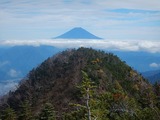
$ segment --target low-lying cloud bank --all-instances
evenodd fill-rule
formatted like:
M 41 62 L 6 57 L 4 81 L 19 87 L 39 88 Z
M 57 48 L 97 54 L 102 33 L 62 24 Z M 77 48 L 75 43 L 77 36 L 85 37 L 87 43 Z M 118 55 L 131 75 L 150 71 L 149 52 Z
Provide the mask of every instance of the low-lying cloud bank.
M 157 63 L 153 62 L 155 63 L 151 63 L 149 66 L 153 68 L 159 68 L 160 67 L 160 63 Z
M 85 47 L 89 47 L 103 49 L 111 50 L 128 51 L 144 51 L 154 53 L 160 53 L 160 41 L 156 40 L 103 40 L 97 40 L 91 39 L 93 40 L 83 39 L 69 39 L 71 40 L 65 39 L 42 39 L 40 40 L 8 40 L 0 41 L 0 46 L 15 46 L 20 45 L 18 46 L 25 45 L 30 45 L 34 46 L 47 45 L 64 48 L 70 48 Z
M 19 80 L 7 80 L 9 81 L 1 82 L 0 83 L 0 90 L 1 88 L 0 92 L 0 96 L 1 96 L 8 93 L 10 90 L 13 91 L 18 87 L 18 84 Z

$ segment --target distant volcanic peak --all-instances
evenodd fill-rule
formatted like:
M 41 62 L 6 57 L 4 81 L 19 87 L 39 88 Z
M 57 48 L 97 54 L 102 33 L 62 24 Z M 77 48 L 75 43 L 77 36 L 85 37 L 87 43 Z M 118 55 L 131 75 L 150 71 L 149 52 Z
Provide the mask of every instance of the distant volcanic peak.
M 92 34 L 84 29 L 80 27 L 76 27 L 67 32 L 55 38 L 58 39 L 103 39 Z

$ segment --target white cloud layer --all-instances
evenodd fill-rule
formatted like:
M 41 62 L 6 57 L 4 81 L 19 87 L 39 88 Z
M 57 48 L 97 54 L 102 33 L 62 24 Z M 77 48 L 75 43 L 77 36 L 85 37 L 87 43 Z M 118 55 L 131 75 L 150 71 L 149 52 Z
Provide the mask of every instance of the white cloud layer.
M 9 64 L 9 61 L 0 61 L 0 68 L 4 66 Z
M 16 77 L 20 74 L 20 71 L 16 71 L 15 69 L 10 69 L 7 74 L 11 77 L 15 78 Z
M 105 39 L 100 40 L 96 40 L 92 39 L 93 40 L 83 39 L 69 39 L 43 39 L 39 40 L 10 40 L 0 41 L 0 45 L 5 46 L 28 45 L 36 46 L 45 45 L 53 46 L 57 47 L 66 48 L 70 48 L 87 47 L 91 47 L 95 48 L 111 50 L 128 51 L 144 51 L 154 53 L 160 53 L 160 41 L 156 40 L 148 41 L 150 40 L 103 40 Z
M 149 66 L 153 68 L 159 68 L 160 67 L 160 63 L 151 63 Z
M 0 96 L 5 94 L 9 92 L 11 89 L 11 91 L 15 90 L 18 85 L 18 81 L 20 80 L 16 81 L 18 80 L 15 81 L 9 80 L 10 81 L 0 82 Z

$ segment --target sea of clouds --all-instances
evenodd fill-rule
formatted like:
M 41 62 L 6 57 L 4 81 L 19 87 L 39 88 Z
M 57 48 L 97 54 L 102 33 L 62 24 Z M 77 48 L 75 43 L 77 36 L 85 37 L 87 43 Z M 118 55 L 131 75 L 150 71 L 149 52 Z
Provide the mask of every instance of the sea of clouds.
M 85 47 L 89 47 L 101 49 L 110 50 L 128 51 L 143 51 L 153 53 L 159 53 L 160 51 L 160 41 L 156 40 L 115 40 L 117 39 L 112 40 L 102 39 L 103 40 L 89 39 L 91 40 L 85 39 L 49 39 L 41 39 L 39 40 L 8 40 L 0 41 L 0 46 L 15 46 L 28 45 L 35 46 L 46 45 L 58 47 L 63 48 L 72 48 Z

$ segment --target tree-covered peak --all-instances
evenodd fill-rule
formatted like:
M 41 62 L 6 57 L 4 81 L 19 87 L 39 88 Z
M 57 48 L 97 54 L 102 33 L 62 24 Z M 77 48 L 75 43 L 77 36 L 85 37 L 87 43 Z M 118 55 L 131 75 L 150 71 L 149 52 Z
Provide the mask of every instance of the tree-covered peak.
M 10 92 L 7 96 L 3 98 L 2 104 L 0 108 L 3 113 L 3 108 L 8 108 L 5 104 L 9 105 L 12 110 L 15 110 L 18 115 L 23 113 L 22 105 L 18 103 L 24 103 L 28 100 L 27 105 L 31 107 L 29 107 L 31 112 L 33 117 L 38 117 L 42 116 L 46 117 L 43 112 L 51 111 L 47 114 L 50 116 L 54 115 L 53 118 L 70 120 L 79 119 L 87 119 L 86 113 L 90 114 L 88 118 L 102 120 L 106 119 L 110 120 L 114 120 L 116 119 L 120 120 L 129 119 L 140 119 L 145 120 L 148 118 L 154 120 L 153 114 L 156 120 L 159 117 L 157 113 L 159 113 L 159 93 L 158 95 L 159 88 L 157 84 L 153 87 L 140 75 L 134 70 L 124 62 L 122 61 L 116 56 L 111 53 L 106 53 L 103 51 L 98 51 L 91 48 L 84 48 L 82 47 L 77 49 L 69 49 L 55 55 L 51 57 L 46 60 L 36 68 L 30 71 L 30 72 L 26 78 L 20 82 L 19 86 L 16 91 Z M 44 107 L 46 103 L 49 103 L 52 109 Z M 86 103 L 88 104 L 86 107 Z

